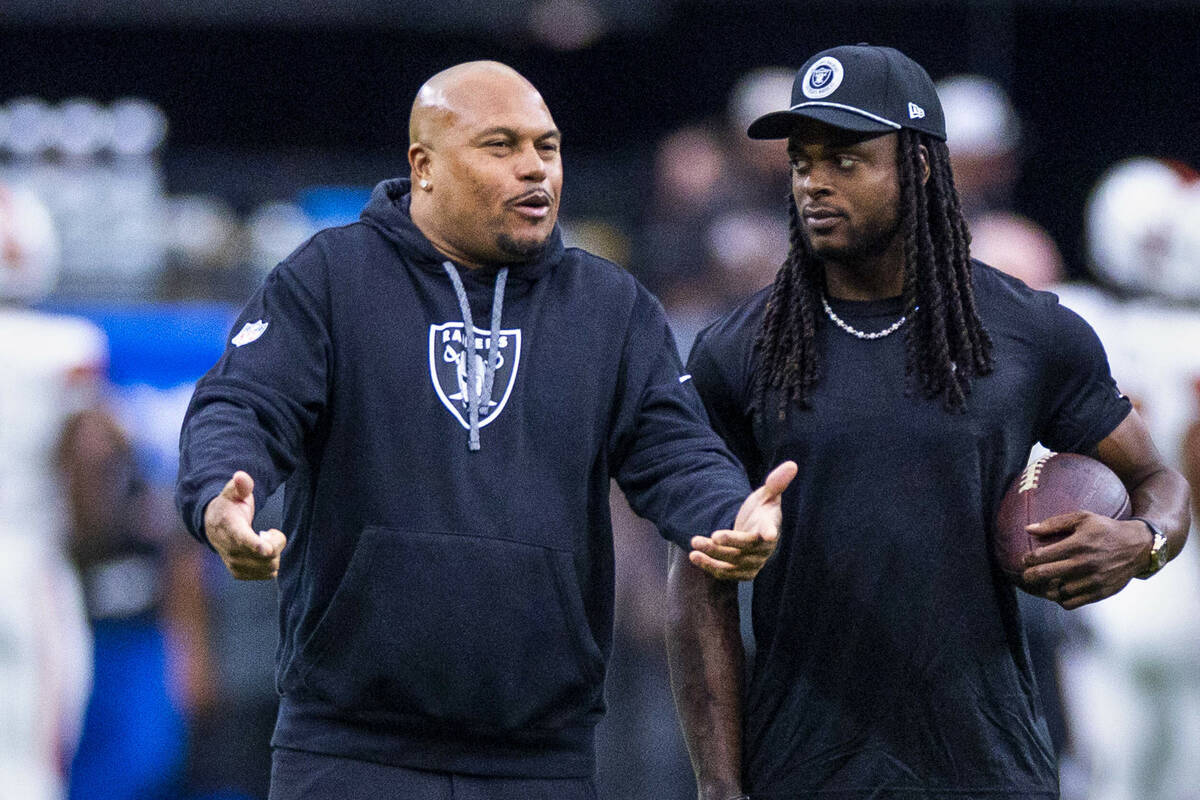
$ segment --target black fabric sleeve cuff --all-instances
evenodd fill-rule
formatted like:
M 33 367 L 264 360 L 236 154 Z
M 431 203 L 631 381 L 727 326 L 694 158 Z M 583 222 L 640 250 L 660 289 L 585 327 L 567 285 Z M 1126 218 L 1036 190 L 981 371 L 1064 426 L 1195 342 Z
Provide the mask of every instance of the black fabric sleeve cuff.
M 198 494 L 200 500 L 196 505 L 191 522 L 191 532 L 195 538 L 215 552 L 215 548 L 208 539 L 204 521 L 207 505 L 220 494 L 225 484 L 216 482 L 205 485 Z

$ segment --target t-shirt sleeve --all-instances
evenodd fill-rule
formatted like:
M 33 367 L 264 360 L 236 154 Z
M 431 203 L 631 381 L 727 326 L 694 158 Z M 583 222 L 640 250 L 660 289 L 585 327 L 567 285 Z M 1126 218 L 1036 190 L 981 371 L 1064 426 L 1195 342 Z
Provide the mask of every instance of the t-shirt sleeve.
M 691 351 L 687 367 L 707 413 L 712 427 L 743 465 L 752 483 L 758 485 L 765 477 L 765 468 L 755 446 L 751 414 L 749 410 L 749 369 L 740 369 L 744 360 L 741 356 L 720 356 L 715 352 L 716 344 L 710 327 L 701 333 Z
M 1043 421 L 1038 439 L 1049 449 L 1061 452 L 1088 453 L 1117 427 L 1133 406 L 1120 391 L 1111 374 L 1106 354 L 1098 337 L 1089 324 L 1078 315 L 1052 298 L 1049 310 L 1043 388 Z

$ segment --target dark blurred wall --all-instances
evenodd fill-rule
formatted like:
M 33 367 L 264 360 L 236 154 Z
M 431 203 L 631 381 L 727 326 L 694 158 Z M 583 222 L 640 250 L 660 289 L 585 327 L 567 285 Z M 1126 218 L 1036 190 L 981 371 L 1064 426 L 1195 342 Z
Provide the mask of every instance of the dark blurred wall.
M 1200 164 L 1200 114 L 1193 99 L 1200 80 L 1200 3 L 1088 2 L 692 2 L 652 3 L 638 25 L 616 11 L 636 4 L 592 1 L 593 10 L 610 17 L 606 33 L 580 50 L 555 49 L 515 23 L 521 3 L 501 4 L 488 31 L 469 21 L 460 33 L 405 25 L 403 15 L 366 2 L 349 4 L 357 13 L 319 24 L 299 13 L 277 24 L 237 25 L 235 13 L 214 14 L 215 23 L 201 24 L 177 16 L 157 25 L 117 24 L 94 11 L 105 4 L 50 2 L 41 18 L 32 4 L 3 0 L 10 13 L 0 13 L 0 100 L 28 93 L 56 100 L 80 94 L 106 100 L 129 94 L 161 103 L 172 123 L 165 157 L 170 190 L 218 192 L 243 207 L 314 182 L 368 183 L 383 175 L 404 173 L 408 105 L 421 80 L 444 66 L 471 58 L 498 57 L 524 72 L 541 89 L 566 136 L 567 211 L 634 216 L 655 139 L 682 123 L 722 114 L 729 89 L 744 70 L 765 64 L 796 66 L 809 53 L 832 44 L 860 41 L 898 46 L 926 66 L 934 78 L 969 69 L 987 74 L 1007 85 L 1027 123 L 1026 169 L 1017 204 L 1061 240 L 1072 270 L 1080 268 L 1079 219 L 1086 190 L 1107 164 L 1124 155 L 1147 153 Z M 373 8 L 380 24 L 364 25 Z M 262 4 L 242 3 L 227 7 L 253 9 Z

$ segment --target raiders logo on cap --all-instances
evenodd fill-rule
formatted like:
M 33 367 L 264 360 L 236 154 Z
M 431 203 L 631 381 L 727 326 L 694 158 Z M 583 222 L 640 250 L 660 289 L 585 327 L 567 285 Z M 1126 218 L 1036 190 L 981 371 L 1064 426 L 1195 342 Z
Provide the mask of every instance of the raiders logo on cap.
M 810 66 L 802 81 L 803 92 L 805 96 L 811 99 L 817 99 L 825 97 L 834 92 L 841 84 L 844 72 L 841 62 L 836 58 L 827 56 L 819 59 Z

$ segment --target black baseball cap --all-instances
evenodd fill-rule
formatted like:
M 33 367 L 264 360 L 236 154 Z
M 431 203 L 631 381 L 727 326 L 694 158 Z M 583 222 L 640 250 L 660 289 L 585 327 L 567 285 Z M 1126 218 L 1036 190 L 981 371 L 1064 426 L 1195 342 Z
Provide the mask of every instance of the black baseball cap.
M 905 128 L 918 130 L 944 141 L 946 137 L 944 114 L 932 80 L 921 66 L 894 48 L 859 44 L 831 48 L 812 56 L 797 73 L 793 84 L 790 108 L 769 113 L 755 120 L 746 131 L 752 139 L 777 139 L 789 137 L 800 119 L 812 119 L 843 129 L 867 133 L 886 133 Z

